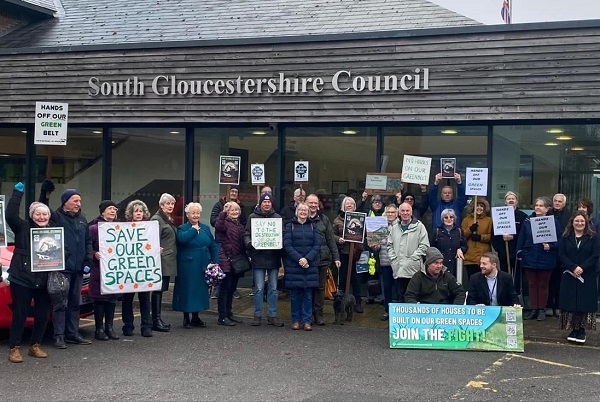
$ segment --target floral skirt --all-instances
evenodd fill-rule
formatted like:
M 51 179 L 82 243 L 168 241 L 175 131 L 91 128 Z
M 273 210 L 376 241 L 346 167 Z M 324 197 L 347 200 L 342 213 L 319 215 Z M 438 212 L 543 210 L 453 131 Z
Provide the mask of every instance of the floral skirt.
M 596 313 L 574 312 L 569 312 L 561 311 L 559 319 L 559 328 L 569 330 L 582 328 L 590 330 L 596 330 Z

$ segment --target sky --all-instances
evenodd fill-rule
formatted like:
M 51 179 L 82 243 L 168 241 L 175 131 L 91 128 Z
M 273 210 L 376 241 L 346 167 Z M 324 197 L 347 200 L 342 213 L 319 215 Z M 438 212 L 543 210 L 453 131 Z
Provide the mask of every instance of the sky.
M 512 10 L 512 23 L 542 22 L 551 21 L 580 20 L 589 19 L 600 19 L 600 0 L 511 0 Z M 503 0 L 428 0 L 434 3 L 485 24 L 491 25 L 496 24 L 503 24 L 500 12 Z

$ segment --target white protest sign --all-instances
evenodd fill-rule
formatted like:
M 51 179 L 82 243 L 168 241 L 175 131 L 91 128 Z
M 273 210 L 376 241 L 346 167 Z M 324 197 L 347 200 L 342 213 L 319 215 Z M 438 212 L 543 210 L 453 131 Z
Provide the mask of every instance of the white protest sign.
M 252 246 L 256 249 L 281 249 L 283 246 L 282 223 L 282 218 L 253 218 L 251 221 L 251 232 Z
M 34 145 L 67 145 L 67 133 L 68 107 L 68 103 L 42 102 L 36 102 L 35 121 L 35 126 Z
M 251 164 L 251 181 L 252 185 L 263 185 L 266 183 L 265 178 L 265 168 L 264 164 Z
M 555 216 L 544 216 L 540 217 L 534 217 L 530 218 L 533 241 L 534 244 L 556 242 L 557 240 L 557 236 L 555 222 Z
M 385 175 L 379 175 L 367 174 L 366 176 L 365 189 L 384 190 L 388 189 L 387 188 L 387 176 Z
M 301 182 L 308 182 L 309 180 L 309 162 L 307 161 L 295 161 L 294 164 L 294 182 L 298 183 Z
M 147 292 L 161 289 L 162 283 L 162 277 L 160 247 L 160 229 L 157 221 L 142 221 L 140 222 L 105 222 L 98 225 L 100 261 L 100 272 L 101 294 L 110 294 L 138 292 Z
M 402 182 L 406 183 L 423 184 L 427 185 L 429 181 L 432 158 L 424 157 L 404 155 L 402 174 Z
M 465 195 L 485 196 L 487 195 L 488 177 L 488 168 L 466 168 L 466 188 Z
M 516 230 L 515 215 L 513 207 L 509 206 L 504 206 L 502 207 L 493 207 L 492 209 L 493 231 L 494 235 L 512 235 L 516 234 Z

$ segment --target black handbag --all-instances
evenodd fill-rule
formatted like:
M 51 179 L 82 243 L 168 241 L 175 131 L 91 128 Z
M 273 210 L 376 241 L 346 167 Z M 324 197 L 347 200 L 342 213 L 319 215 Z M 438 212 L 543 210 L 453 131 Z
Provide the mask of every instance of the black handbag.
M 247 272 L 251 270 L 250 262 L 247 256 L 243 254 L 241 254 L 230 258 L 230 263 L 232 271 L 237 275 L 242 275 Z

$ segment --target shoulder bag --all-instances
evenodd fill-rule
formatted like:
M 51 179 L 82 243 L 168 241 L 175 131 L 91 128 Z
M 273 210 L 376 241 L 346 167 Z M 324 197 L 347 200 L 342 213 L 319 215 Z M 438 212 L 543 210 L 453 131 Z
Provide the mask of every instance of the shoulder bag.
M 230 259 L 230 263 L 232 271 L 237 275 L 240 276 L 247 272 L 251 270 L 250 262 L 248 258 L 245 254 L 240 254 L 231 258 Z

